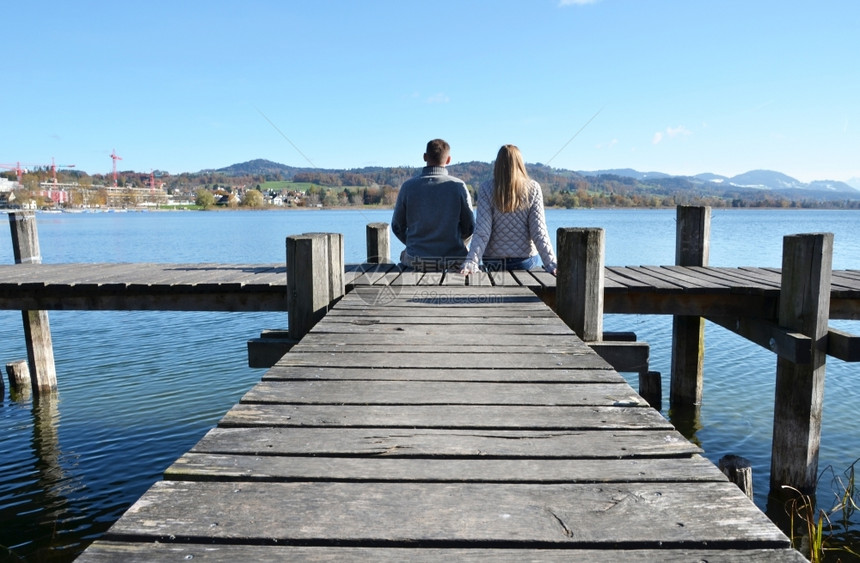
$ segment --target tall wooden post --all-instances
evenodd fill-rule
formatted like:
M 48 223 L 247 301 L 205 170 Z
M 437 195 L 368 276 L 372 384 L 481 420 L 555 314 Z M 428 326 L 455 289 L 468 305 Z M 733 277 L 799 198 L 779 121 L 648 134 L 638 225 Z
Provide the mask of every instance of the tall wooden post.
M 366 227 L 367 251 L 367 262 L 381 264 L 390 263 L 390 246 L 389 223 L 378 222 L 376 223 L 369 223 Z
M 670 405 L 675 406 L 689 406 L 701 404 L 703 383 L 704 339 L 704 318 L 692 316 L 674 316 L 673 322 L 670 390 Z M 675 264 L 681 266 L 707 266 L 709 258 L 710 222 L 711 211 L 710 207 L 698 207 L 678 206 L 676 214 L 676 247 Z
M 777 358 L 777 365 L 771 467 L 771 491 L 778 491 L 779 486 L 788 485 L 806 494 L 814 493 L 817 475 L 825 372 L 832 263 L 833 233 L 784 236 L 781 289 L 779 307 L 779 325 L 783 328 L 799 332 L 813 339 L 812 361 L 808 364 L 796 364 L 781 358 Z
M 329 296 L 330 302 L 336 301 L 345 295 L 345 291 L 344 272 L 345 272 L 344 245 L 343 235 L 339 233 L 303 233 L 306 235 L 323 235 L 325 239 L 327 259 L 330 266 L 329 273 Z
M 32 391 L 37 397 L 40 393 L 56 391 L 57 386 L 56 373 L 48 315 L 46 311 L 22 311 L 22 315 L 30 372 Z M 12 212 L 9 216 L 15 264 L 41 264 L 41 258 L 35 214 L 31 212 Z
M 603 325 L 604 268 L 605 231 L 600 228 L 559 228 L 557 232 L 558 264 L 556 297 L 558 314 L 565 322 L 584 341 L 602 341 Z
M 342 235 L 331 233 L 312 233 L 308 234 L 288 236 L 286 240 L 289 338 L 297 340 L 302 338 L 326 313 L 330 306 L 344 294 L 343 269 L 343 244 Z

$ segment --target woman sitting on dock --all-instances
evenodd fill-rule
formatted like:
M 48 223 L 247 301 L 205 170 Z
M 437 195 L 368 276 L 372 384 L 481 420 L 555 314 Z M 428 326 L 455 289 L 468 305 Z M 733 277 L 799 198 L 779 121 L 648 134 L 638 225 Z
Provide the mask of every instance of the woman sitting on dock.
M 486 270 L 516 270 L 537 268 L 539 255 L 545 269 L 555 275 L 558 266 L 546 225 L 541 187 L 537 182 L 529 178 L 519 149 L 513 145 L 504 145 L 499 150 L 494 166 L 493 178 L 479 186 L 476 229 L 471 241 L 470 249 L 461 271 L 465 275 L 478 271 L 481 259 Z

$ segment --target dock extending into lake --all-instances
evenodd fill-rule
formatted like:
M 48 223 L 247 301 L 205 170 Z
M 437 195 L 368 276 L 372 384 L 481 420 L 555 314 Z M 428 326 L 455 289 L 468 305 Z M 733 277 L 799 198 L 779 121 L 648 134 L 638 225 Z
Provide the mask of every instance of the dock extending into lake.
M 170 467 L 165 474 L 108 532 L 85 551 L 80 561 L 190 560 L 447 560 L 558 561 L 703 560 L 802 561 L 785 536 L 752 502 L 579 338 L 528 287 L 411 285 L 392 295 L 388 287 L 355 287 L 190 451 Z
M 606 342 L 601 323 L 604 313 L 673 315 L 672 405 L 692 405 L 701 399 L 702 328 L 705 317 L 771 350 L 778 356 L 772 482 L 808 489 L 815 476 L 819 427 L 825 356 L 860 361 L 860 338 L 828 327 L 830 318 L 860 319 L 860 271 L 831 271 L 832 235 L 787 236 L 783 268 L 712 268 L 705 263 L 664 266 L 605 267 L 600 229 L 559 229 L 559 278 L 541 271 L 489 272 L 466 277 L 455 273 L 406 271 L 388 262 L 343 265 L 342 236 L 325 232 L 287 237 L 287 264 L 20 264 L 0 267 L 0 309 L 32 311 L 63 310 L 288 311 L 289 331 L 262 339 L 278 351 L 263 379 L 99 540 L 83 553 L 82 561 L 172 559 L 249 560 L 436 560 L 440 558 L 522 560 L 802 560 L 783 534 L 749 499 L 653 408 L 654 398 L 642 392 L 642 378 L 648 376 L 647 344 Z M 617 372 L 639 371 L 641 393 L 636 393 Z

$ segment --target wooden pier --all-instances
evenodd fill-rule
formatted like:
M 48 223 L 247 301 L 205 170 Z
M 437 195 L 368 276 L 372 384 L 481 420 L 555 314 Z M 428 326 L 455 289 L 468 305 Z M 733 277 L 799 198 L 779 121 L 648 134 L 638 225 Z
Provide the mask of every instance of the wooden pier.
M 786 483 L 808 491 L 816 476 L 824 358 L 860 361 L 860 338 L 828 327 L 829 318 L 860 319 L 860 270 L 831 271 L 832 235 L 787 236 L 783 268 L 709 268 L 705 238 L 690 244 L 680 209 L 677 266 L 605 267 L 601 229 L 558 229 L 559 277 L 538 270 L 474 275 L 408 272 L 372 253 L 388 246 L 380 225 L 368 225 L 368 264 L 344 265 L 342 235 L 320 233 L 288 237 L 288 264 L 39 264 L 37 260 L 0 267 L 0 308 L 24 310 L 130 310 L 289 311 L 289 331 L 271 331 L 248 348 L 252 366 L 256 345 L 276 351 L 262 380 L 101 539 L 83 554 L 83 561 L 209 558 L 213 560 L 455 559 L 548 560 L 800 560 L 780 531 L 650 405 L 662 400 L 638 395 L 616 372 L 622 370 L 649 375 L 647 343 L 609 341 L 601 329 L 603 313 L 673 315 L 672 406 L 692 406 L 701 400 L 702 327 L 705 317 L 771 350 L 778 358 L 771 490 Z M 691 231 L 707 234 L 707 214 L 701 214 Z
M 776 526 L 692 444 L 684 438 L 526 287 L 411 285 L 354 288 L 190 451 L 185 455 L 105 535 L 86 550 L 79 561 L 205 560 L 210 561 L 354 560 L 649 561 L 803 561 Z

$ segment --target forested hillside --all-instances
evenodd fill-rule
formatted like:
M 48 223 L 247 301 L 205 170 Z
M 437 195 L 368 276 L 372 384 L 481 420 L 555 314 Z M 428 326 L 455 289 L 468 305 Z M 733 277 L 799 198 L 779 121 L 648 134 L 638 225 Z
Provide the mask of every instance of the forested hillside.
M 714 207 L 771 207 L 860 208 L 860 191 L 840 182 L 822 181 L 804 184 L 777 172 L 753 171 L 731 178 L 706 173 L 693 177 L 672 176 L 656 172 L 644 173 L 625 169 L 591 172 L 579 172 L 553 168 L 539 163 L 526 165 L 530 176 L 541 184 L 546 205 L 558 207 L 638 207 L 669 208 L 679 205 L 708 205 Z M 130 188 L 164 189 L 174 200 L 195 201 L 204 206 L 227 202 L 233 205 L 266 206 L 270 205 L 317 206 L 393 205 L 399 186 L 421 170 L 417 167 L 369 167 L 357 169 L 317 169 L 293 167 L 266 160 L 258 159 L 219 169 L 173 175 L 158 171 L 143 173 L 127 171 L 118 173 L 118 186 Z M 481 183 L 492 178 L 492 164 L 484 162 L 467 162 L 450 165 L 450 172 L 467 183 L 474 194 Z M 59 181 L 93 189 L 113 184 L 113 179 L 105 175 L 90 175 L 78 170 L 59 170 L 57 176 Z M 21 198 L 45 199 L 40 185 L 50 180 L 50 170 L 27 171 L 18 194 Z M 13 181 L 14 172 L 1 174 Z
M 541 164 L 528 164 L 527 168 L 531 177 L 540 183 L 543 189 L 546 205 L 564 207 L 673 207 L 677 205 L 708 205 L 716 207 L 821 207 L 860 208 L 860 192 L 814 189 L 818 184 L 813 182 L 808 190 L 792 185 L 779 190 L 736 186 L 722 180 L 711 181 L 698 177 L 680 177 L 657 173 L 641 174 L 631 171 L 584 173 L 554 168 Z M 419 172 L 417 167 L 377 167 L 343 170 L 319 170 L 291 167 L 264 160 L 256 160 L 213 171 L 235 179 L 242 177 L 249 179 L 261 177 L 311 183 L 325 188 L 334 189 L 350 186 L 377 186 L 381 188 L 395 189 L 406 180 Z M 492 177 L 492 164 L 483 162 L 467 162 L 452 165 L 448 168 L 452 174 L 464 180 L 474 192 L 481 183 Z

